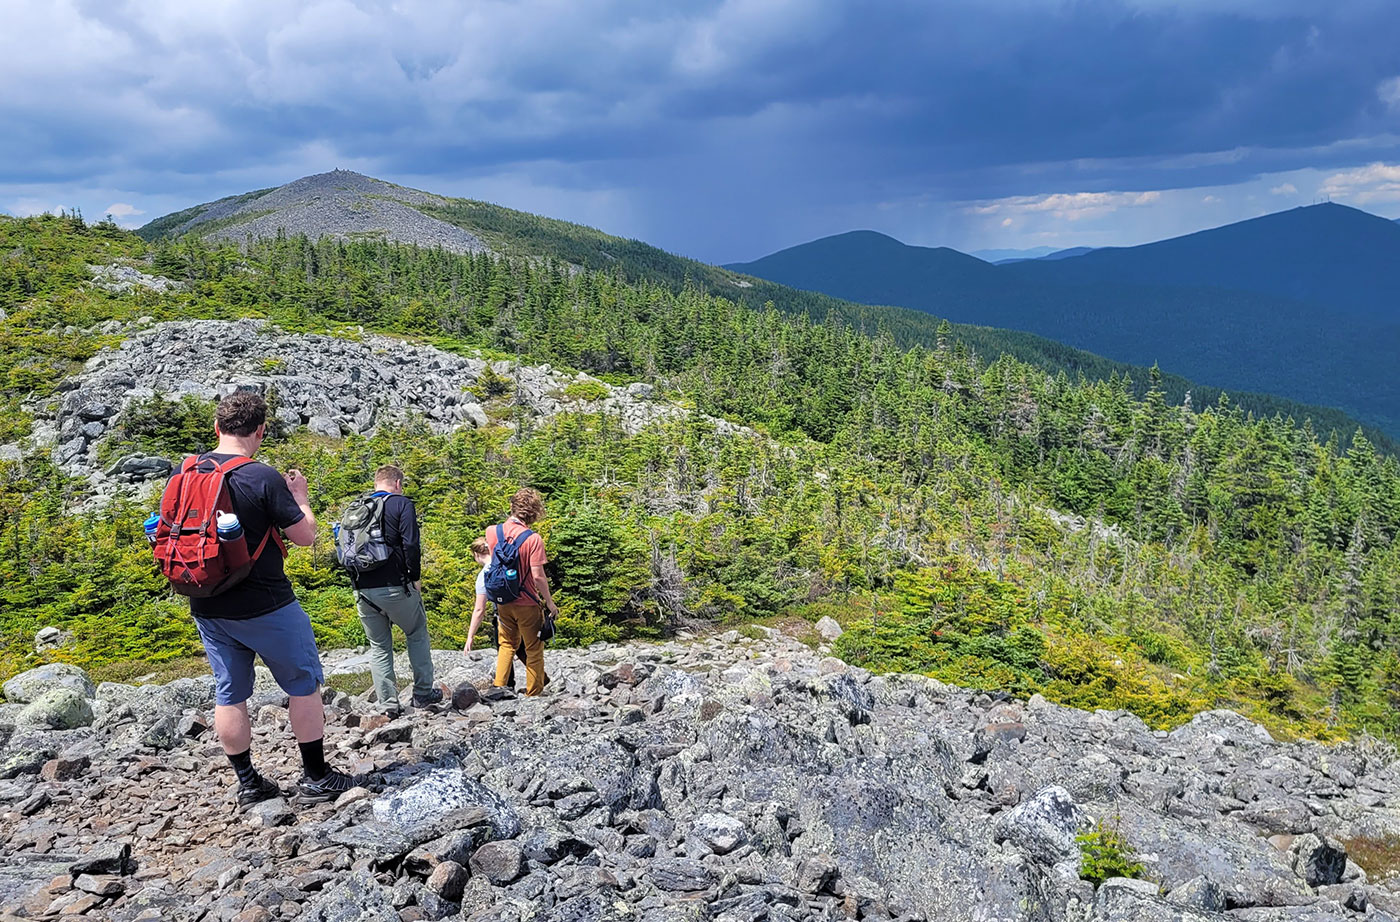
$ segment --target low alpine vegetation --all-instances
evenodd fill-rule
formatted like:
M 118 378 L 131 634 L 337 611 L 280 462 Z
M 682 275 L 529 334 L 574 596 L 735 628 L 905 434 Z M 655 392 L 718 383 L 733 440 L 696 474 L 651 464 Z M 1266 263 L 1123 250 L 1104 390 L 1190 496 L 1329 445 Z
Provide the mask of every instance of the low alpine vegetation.
M 476 383 L 490 419 L 513 423 L 440 436 L 409 424 L 335 441 L 293 430 L 265 446 L 272 464 L 309 471 L 318 514 L 340 509 L 382 462 L 401 464 L 424 520 L 425 590 L 435 645 L 462 643 L 476 571 L 467 547 L 520 485 L 545 493 L 551 515 L 540 527 L 558 571 L 561 643 L 662 634 L 676 627 L 801 619 L 814 603 L 841 613 L 840 654 L 871 669 L 924 671 L 945 681 L 1092 707 L 1129 708 L 1155 727 L 1175 726 L 1203 707 L 1231 706 L 1283 733 L 1322 737 L 1400 730 L 1400 559 L 1400 468 L 1361 433 L 1317 433 L 1303 420 L 1251 417 L 1223 398 L 1209 407 L 1168 401 L 1158 381 L 1077 380 L 1005 357 L 982 357 L 949 333 L 909 347 L 840 319 L 755 310 L 705 292 L 505 255 L 457 255 L 376 241 L 277 239 L 237 245 L 184 240 L 149 245 L 113 227 L 43 217 L 0 220 L 0 402 L 7 406 L 0 441 L 15 442 L 29 431 L 29 411 L 57 398 L 64 378 L 135 321 L 262 316 L 291 331 L 369 330 L 589 373 L 615 384 L 643 381 L 702 413 L 747 425 L 763 437 L 723 435 L 697 415 L 626 435 L 581 392 L 578 411 L 535 426 L 515 422 L 509 377 L 491 372 Z M 30 665 L 32 632 L 48 624 L 74 632 L 75 644 L 52 654 L 90 665 L 177 660 L 197 651 L 193 628 L 154 572 L 140 527 L 150 504 L 130 500 L 78 514 L 83 488 L 36 451 L 0 464 L 0 675 Z M 327 539 L 292 555 L 287 566 L 324 646 L 356 645 L 363 637 Z M 199 447 L 205 407 L 158 395 L 105 436 L 104 458 L 129 449 L 176 454 Z M 88 284 L 87 263 L 146 257 L 179 288 L 114 292 Z

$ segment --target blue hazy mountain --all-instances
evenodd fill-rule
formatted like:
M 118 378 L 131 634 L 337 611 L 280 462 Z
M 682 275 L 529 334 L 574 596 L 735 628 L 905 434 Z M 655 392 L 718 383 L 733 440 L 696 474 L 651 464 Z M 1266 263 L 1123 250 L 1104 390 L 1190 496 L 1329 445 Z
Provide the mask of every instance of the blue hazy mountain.
M 1362 317 L 1400 317 L 1400 224 L 1344 205 L 1328 203 L 1301 207 L 1179 237 L 1129 248 L 1100 248 L 1074 259 L 1026 261 L 1009 271 L 1044 283 L 1095 284 L 1110 282 L 1138 284 L 1203 286 L 1266 293 L 1342 309 Z
M 998 263 L 1011 260 L 1034 259 L 1043 257 L 1058 252 L 1061 248 L 1046 246 L 1021 249 L 1011 248 L 971 250 L 969 254 L 990 263 Z
M 1055 261 L 1075 257 L 1092 252 L 1097 248 L 1081 246 L 1058 250 L 1037 258 L 1041 259 Z
M 1400 435 L 1400 378 L 1393 371 L 1400 335 L 1400 224 L 1355 209 L 1331 203 L 1304 207 L 1136 247 L 1102 248 L 1060 259 L 1032 259 L 993 266 L 946 247 L 916 247 L 868 230 L 828 237 L 727 269 L 860 302 L 914 307 L 957 321 L 1029 331 L 1136 365 L 1157 362 L 1187 376 L 1235 389 L 1272 393 L 1307 402 L 1339 407 Z
M 1065 248 L 1044 246 L 1026 249 L 996 249 L 974 250 L 970 254 L 990 263 L 998 265 L 1028 260 L 1043 259 L 1053 260 L 1067 258 L 1090 252 L 1095 248 L 1085 246 Z

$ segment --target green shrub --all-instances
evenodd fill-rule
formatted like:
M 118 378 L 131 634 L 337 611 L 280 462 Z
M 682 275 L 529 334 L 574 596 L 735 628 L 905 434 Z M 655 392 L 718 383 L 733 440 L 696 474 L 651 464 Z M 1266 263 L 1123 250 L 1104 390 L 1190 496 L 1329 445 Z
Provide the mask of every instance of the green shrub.
M 99 460 L 106 464 L 128 453 L 147 454 L 174 459 L 193 453 L 208 451 L 214 444 L 214 404 L 188 395 L 174 401 L 158 394 L 132 403 L 117 418 L 99 446 Z
M 483 399 L 488 399 L 500 397 L 510 394 L 514 388 L 513 382 L 508 378 L 494 371 L 491 365 L 487 364 L 478 379 L 475 390 L 478 396 Z
M 1075 837 L 1082 854 L 1080 877 L 1098 886 L 1108 879 L 1118 877 L 1141 878 L 1145 868 L 1136 859 L 1135 851 L 1122 835 L 1116 822 L 1111 827 L 1099 820 L 1093 828 Z
M 609 392 L 608 388 L 600 382 L 593 380 L 580 380 L 571 383 L 564 388 L 562 393 L 565 399 L 572 401 L 585 402 L 592 402 L 600 400 L 608 396 Z
M 647 603 L 646 594 L 650 584 L 647 548 L 636 524 L 625 520 L 616 509 L 579 504 L 552 515 L 548 530 L 550 554 L 558 575 L 558 589 L 583 611 L 605 623 L 618 624 L 625 621 L 645 623 L 655 616 L 654 608 Z

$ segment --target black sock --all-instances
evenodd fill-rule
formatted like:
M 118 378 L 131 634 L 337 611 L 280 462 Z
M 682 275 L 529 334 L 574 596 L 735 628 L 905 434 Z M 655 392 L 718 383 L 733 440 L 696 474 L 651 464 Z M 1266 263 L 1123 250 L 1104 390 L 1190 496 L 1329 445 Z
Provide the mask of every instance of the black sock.
M 298 743 L 303 764 L 304 773 L 313 781 L 320 781 L 328 772 L 324 756 L 323 739 L 318 739 L 313 741 Z
M 260 783 L 261 777 L 254 767 L 251 758 L 251 749 L 235 754 L 227 754 L 228 758 L 235 770 L 241 786 L 246 787 L 254 787 Z

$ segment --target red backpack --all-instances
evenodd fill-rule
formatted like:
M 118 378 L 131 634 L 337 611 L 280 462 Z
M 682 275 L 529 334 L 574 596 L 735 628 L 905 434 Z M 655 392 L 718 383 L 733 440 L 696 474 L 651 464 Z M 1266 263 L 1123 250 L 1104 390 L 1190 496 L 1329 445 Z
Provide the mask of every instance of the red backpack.
M 174 591 L 182 595 L 202 598 L 220 594 L 247 577 L 266 546 L 269 537 L 273 537 L 284 554 L 285 550 L 273 527 L 268 528 L 256 550 L 250 555 L 244 533 L 231 540 L 220 541 L 216 521 L 219 514 L 234 511 L 225 478 L 234 470 L 252 460 L 246 457 L 236 457 L 221 463 L 209 458 L 189 456 L 167 484 L 163 493 L 153 547 L 155 559 Z

